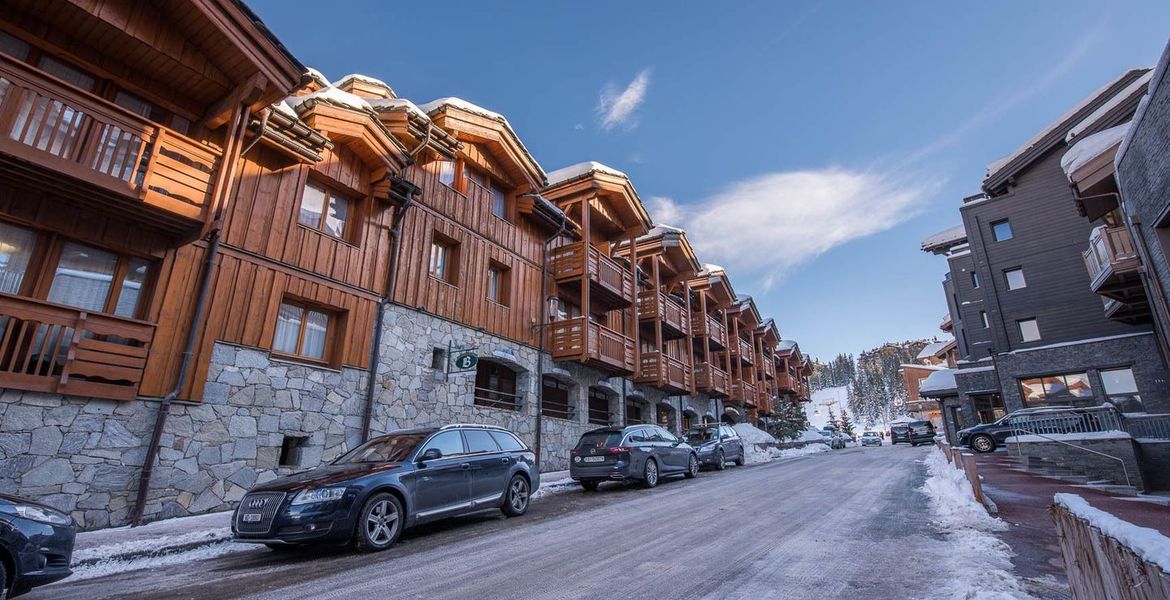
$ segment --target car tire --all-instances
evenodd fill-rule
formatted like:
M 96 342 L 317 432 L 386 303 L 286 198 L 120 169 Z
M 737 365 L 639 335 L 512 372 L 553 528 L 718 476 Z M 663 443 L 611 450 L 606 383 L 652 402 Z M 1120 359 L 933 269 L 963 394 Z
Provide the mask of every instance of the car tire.
M 583 480 L 579 482 L 585 492 L 593 492 L 598 490 L 600 482 L 592 480 Z
M 368 499 L 359 513 L 355 534 L 355 545 L 358 550 L 364 552 L 374 552 L 388 549 L 396 542 L 401 533 L 404 522 L 404 512 L 401 504 L 396 497 L 388 493 L 377 493 Z
M 8 593 L 8 576 L 4 562 L 0 559 L 0 599 L 8 598 L 7 591 Z
M 517 517 L 525 514 L 529 507 L 531 491 L 528 480 L 522 475 L 517 474 L 512 477 L 504 494 L 504 504 L 502 508 L 503 513 L 510 517 Z
M 660 474 L 656 461 L 652 458 L 646 460 L 643 472 L 643 485 L 647 488 L 652 488 L 657 486 L 659 482 Z
M 742 447 L 735 461 L 735 465 L 740 467 L 744 466 L 746 462 L 745 457 L 745 453 Z
M 690 479 L 697 477 L 699 470 L 699 463 L 697 455 L 691 454 L 689 457 L 687 470 L 684 474 L 685 478 Z
M 986 435 L 976 435 L 971 439 L 970 444 L 971 449 L 978 453 L 989 453 L 995 450 L 996 445 L 994 439 Z
M 719 449 L 716 456 L 715 463 L 715 468 L 718 470 L 724 470 L 726 467 L 726 458 L 723 449 Z

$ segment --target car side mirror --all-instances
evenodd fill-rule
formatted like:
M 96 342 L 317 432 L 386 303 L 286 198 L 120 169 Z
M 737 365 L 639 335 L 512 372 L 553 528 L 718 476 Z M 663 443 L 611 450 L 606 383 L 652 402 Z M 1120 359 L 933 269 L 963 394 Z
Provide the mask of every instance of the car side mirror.
M 420 458 L 418 462 L 426 462 L 431 461 L 438 460 L 442 458 L 442 451 L 438 448 L 429 448 L 424 451 Z

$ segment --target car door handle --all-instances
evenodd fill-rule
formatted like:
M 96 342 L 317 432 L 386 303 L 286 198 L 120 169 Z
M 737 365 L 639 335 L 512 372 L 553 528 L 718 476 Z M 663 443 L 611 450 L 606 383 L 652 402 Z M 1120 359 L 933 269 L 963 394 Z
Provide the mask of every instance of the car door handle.
M 510 464 L 511 460 L 511 459 L 504 457 L 506 458 L 501 458 L 501 463 L 506 464 Z
M 470 469 L 471 467 L 470 463 L 464 463 L 460 465 L 460 467 L 461 469 L 466 470 Z

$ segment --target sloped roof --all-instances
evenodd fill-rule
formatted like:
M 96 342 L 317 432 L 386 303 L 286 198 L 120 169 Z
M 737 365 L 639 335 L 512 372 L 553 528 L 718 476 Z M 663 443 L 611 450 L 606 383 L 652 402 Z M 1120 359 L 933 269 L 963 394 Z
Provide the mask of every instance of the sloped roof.
M 924 347 L 916 357 L 917 360 L 921 360 L 936 357 L 946 352 L 949 348 L 955 344 L 955 340 L 945 340 L 931 343 Z
M 1061 167 L 1071 180 L 1078 169 L 1106 153 L 1115 149 L 1120 144 L 1130 127 L 1130 123 L 1128 122 L 1082 138 L 1075 142 L 1064 155 L 1061 160 Z
M 628 180 L 629 178 L 624 172 L 594 161 L 586 161 L 555 170 L 547 174 L 548 186 L 555 186 L 565 182 L 570 181 L 590 175 L 594 173 L 602 173 L 616 176 L 624 178 Z
M 921 250 L 929 252 L 937 252 L 966 241 L 967 237 L 964 225 L 961 224 L 932 235 L 923 240 L 921 244 Z
M 919 392 L 921 396 L 937 397 L 949 395 L 957 391 L 957 385 L 955 377 L 956 369 L 942 369 L 932 373 L 922 381 L 919 387 Z
M 483 117 L 500 122 L 508 133 L 515 141 L 524 156 L 539 172 L 541 176 L 545 177 L 545 171 L 524 144 L 509 122 L 502 114 L 485 108 L 458 97 L 443 97 L 418 105 L 420 109 L 430 115 L 446 107 L 452 107 Z

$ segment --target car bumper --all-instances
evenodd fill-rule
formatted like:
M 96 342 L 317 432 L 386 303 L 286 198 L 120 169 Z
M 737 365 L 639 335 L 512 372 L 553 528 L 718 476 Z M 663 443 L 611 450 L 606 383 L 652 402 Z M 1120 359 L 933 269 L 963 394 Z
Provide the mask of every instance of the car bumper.
M 879 440 L 872 441 L 864 440 L 861 443 L 861 445 L 866 446 L 879 446 L 883 443 Z
M 570 467 L 570 478 L 576 481 L 585 480 L 621 480 L 634 478 L 634 473 L 630 463 L 626 461 L 620 461 L 609 465 L 590 466 L 580 465 L 574 462 Z
M 59 526 L 13 517 L 9 522 L 13 528 L 21 533 L 27 541 L 22 547 L 13 549 L 17 566 L 16 579 L 11 589 L 16 593 L 23 593 L 32 588 L 61 580 L 71 575 L 70 563 L 76 532 L 73 526 Z
M 348 506 L 329 510 L 313 510 L 311 506 L 299 510 L 295 507 L 282 509 L 276 516 L 268 531 L 260 533 L 242 533 L 236 529 L 236 519 L 234 514 L 232 525 L 233 537 L 235 541 L 247 543 L 286 544 L 296 544 L 342 542 L 348 540 L 353 530 L 353 516 Z

